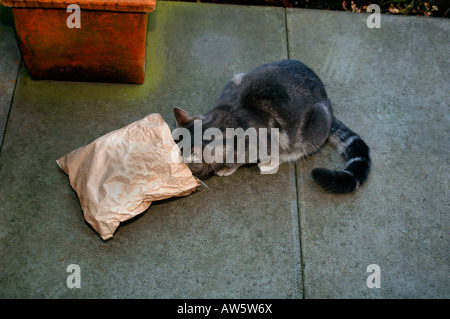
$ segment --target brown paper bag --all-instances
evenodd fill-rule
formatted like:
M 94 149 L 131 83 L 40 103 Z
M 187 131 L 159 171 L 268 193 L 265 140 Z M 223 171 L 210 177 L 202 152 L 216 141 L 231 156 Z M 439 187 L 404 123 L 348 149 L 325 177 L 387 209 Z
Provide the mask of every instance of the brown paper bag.
M 120 223 L 133 217 L 145 211 L 153 201 L 165 199 L 175 196 L 186 196 L 196 189 L 198 183 L 187 166 L 180 158 L 174 161 L 174 152 L 176 157 L 180 155 L 169 128 L 159 114 L 151 114 L 143 119 L 135 122 L 123 128 L 104 135 L 86 146 L 77 149 L 69 153 L 57 161 L 58 166 L 69 176 L 70 183 L 78 196 L 85 219 L 100 235 L 105 240 L 111 238 Z

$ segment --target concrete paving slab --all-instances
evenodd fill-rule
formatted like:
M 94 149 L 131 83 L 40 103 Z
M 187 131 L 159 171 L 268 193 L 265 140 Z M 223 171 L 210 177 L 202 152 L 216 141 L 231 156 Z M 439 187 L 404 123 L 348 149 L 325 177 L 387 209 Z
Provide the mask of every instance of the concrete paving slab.
M 0 158 L 0 270 L 0 297 L 84 298 L 88 297 L 131 298 L 297 298 L 302 296 L 299 237 L 294 165 L 283 165 L 277 175 L 260 175 L 256 167 L 244 168 L 228 178 L 213 177 L 205 181 L 212 191 L 201 188 L 190 196 L 152 204 L 147 212 L 121 225 L 112 240 L 105 242 L 84 222 L 76 195 L 70 187 L 67 176 L 57 167 L 55 160 L 66 153 L 112 130 L 119 128 L 152 112 L 160 112 L 173 129 L 172 107 L 179 106 L 193 113 L 204 111 L 213 106 L 228 78 L 262 63 L 286 58 L 285 11 L 279 8 L 263 8 L 160 2 L 150 18 L 148 41 L 146 82 L 142 85 L 32 81 L 24 67 L 21 71 Z M 66 270 L 70 264 L 79 264 L 81 272 L 81 288 L 69 289 L 65 283 L 69 275 Z
M 2 57 L 0 60 L 0 150 L 8 116 L 12 100 L 18 72 L 20 65 L 21 57 L 19 48 L 15 36 L 14 28 L 10 22 L 10 10 L 0 6 L 0 56 Z
M 310 65 L 322 79 L 326 87 L 337 117 L 362 136 L 371 148 L 373 161 L 373 171 L 366 185 L 352 195 L 340 196 L 326 193 L 313 183 L 309 173 L 315 167 L 343 168 L 343 161 L 330 145 L 320 153 L 297 164 L 298 192 L 300 209 L 302 258 L 304 274 L 304 298 L 450 298 L 449 255 L 450 238 L 449 197 L 449 84 L 448 80 L 450 41 L 449 20 L 381 15 L 381 29 L 369 29 L 366 25 L 367 14 L 357 14 L 309 10 L 287 10 L 289 55 Z M 373 273 L 366 271 L 369 264 L 379 264 L 381 275 L 381 288 L 367 288 L 367 277 Z

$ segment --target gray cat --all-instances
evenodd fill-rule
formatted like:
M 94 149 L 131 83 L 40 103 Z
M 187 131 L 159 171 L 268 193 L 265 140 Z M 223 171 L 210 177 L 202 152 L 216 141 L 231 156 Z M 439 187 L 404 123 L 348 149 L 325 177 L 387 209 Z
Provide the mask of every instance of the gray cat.
M 248 73 L 235 75 L 226 85 L 216 107 L 202 115 L 191 117 L 179 107 L 174 109 L 177 127 L 186 128 L 192 133 L 191 152 L 201 152 L 212 140 L 201 139 L 201 151 L 194 148 L 194 120 L 201 121 L 202 132 L 209 128 L 217 128 L 223 132 L 228 128 L 257 128 L 278 129 L 279 161 L 275 163 L 262 161 L 261 157 L 257 159 L 261 172 L 266 172 L 277 168 L 280 163 L 298 160 L 319 151 L 328 139 L 333 143 L 346 160 L 345 168 L 341 170 L 331 170 L 324 168 L 317 168 L 312 171 L 312 178 L 326 190 L 336 193 L 347 193 L 355 190 L 365 182 L 369 174 L 371 163 L 368 146 L 359 136 L 334 117 L 331 105 L 322 82 L 314 72 L 301 62 L 293 60 L 286 60 L 274 63 L 265 64 Z M 235 172 L 238 167 L 251 162 L 247 153 L 244 163 L 218 161 L 209 163 L 203 160 L 199 163 L 187 163 L 195 176 L 204 177 L 213 172 L 221 176 L 227 176 Z M 245 141 L 247 151 L 251 146 L 247 137 Z M 266 138 L 271 138 L 270 132 Z

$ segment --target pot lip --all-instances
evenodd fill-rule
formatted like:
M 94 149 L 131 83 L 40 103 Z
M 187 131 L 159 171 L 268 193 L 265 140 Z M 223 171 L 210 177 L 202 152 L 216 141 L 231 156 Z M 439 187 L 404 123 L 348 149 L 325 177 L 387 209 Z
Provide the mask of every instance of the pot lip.
M 126 12 L 152 12 L 155 10 L 156 0 L 0 0 L 0 4 L 8 7 L 21 8 L 38 8 L 61 9 L 67 9 L 68 5 L 73 4 L 77 4 L 81 9 L 92 10 L 117 11 Z

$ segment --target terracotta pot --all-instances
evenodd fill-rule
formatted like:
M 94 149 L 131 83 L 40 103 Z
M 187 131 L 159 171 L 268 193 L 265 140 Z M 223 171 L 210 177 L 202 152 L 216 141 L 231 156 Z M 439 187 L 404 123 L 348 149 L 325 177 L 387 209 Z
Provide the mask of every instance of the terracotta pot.
M 79 11 L 67 10 L 68 0 L 0 0 L 1 4 L 13 7 L 13 12 L 16 30 L 23 58 L 32 79 L 109 82 L 143 83 L 145 72 L 145 55 L 148 13 L 154 11 L 156 0 L 75 0 L 71 3 L 78 5 Z

